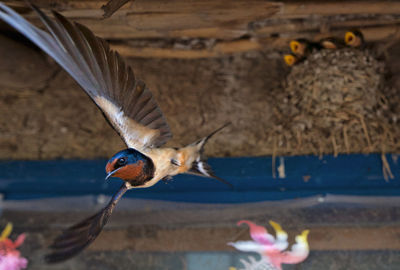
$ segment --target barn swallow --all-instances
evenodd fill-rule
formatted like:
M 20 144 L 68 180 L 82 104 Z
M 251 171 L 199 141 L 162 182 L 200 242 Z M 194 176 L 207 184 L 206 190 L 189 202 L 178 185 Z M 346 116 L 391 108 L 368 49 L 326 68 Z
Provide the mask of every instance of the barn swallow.
M 338 38 L 334 37 L 327 37 L 319 40 L 319 42 L 320 46 L 324 49 L 340 49 L 344 47 L 345 45 L 344 41 Z
M 143 82 L 136 78 L 132 70 L 118 53 L 110 49 L 106 41 L 96 36 L 85 26 L 70 21 L 53 10 L 54 19 L 50 18 L 34 5 L 30 6 L 39 16 L 47 31 L 41 30 L 30 23 L 6 5 L 0 2 L 0 18 L 25 36 L 55 60 L 63 69 L 69 73 L 90 97 L 103 113 L 106 119 L 122 138 L 126 144 L 128 148 L 117 153 L 107 162 L 106 167 L 107 178 L 112 177 L 117 177 L 123 180 L 123 184 L 107 205 L 101 211 L 64 231 L 61 235 L 56 238 L 51 246 L 53 252 L 45 257 L 47 262 L 59 262 L 75 256 L 93 242 L 103 229 L 116 205 L 127 190 L 135 188 L 146 188 L 155 185 L 158 181 L 178 174 L 187 173 L 218 179 L 224 183 L 230 184 L 214 175 L 203 154 L 204 146 L 209 138 L 224 127 L 216 130 L 208 136 L 182 148 L 161 148 L 172 135 L 169 127 L 161 111 L 151 93 Z
M 357 30 L 353 30 L 345 33 L 345 43 L 347 46 L 354 47 L 362 47 L 364 44 L 364 37 L 361 31 Z
M 290 48 L 293 54 L 300 58 L 308 56 L 312 51 L 316 49 L 318 50 L 322 48 L 320 44 L 316 42 L 313 42 L 309 40 L 301 38 L 302 39 L 298 39 L 290 41 Z

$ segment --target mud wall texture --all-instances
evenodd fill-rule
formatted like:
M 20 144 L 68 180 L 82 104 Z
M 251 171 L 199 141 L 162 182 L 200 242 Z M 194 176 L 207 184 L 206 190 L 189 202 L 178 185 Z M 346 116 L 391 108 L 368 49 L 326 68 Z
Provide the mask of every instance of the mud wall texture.
M 138 78 L 144 80 L 155 96 L 171 127 L 174 137 L 168 145 L 179 146 L 193 142 L 227 122 L 233 123 L 210 141 L 206 153 L 213 156 L 265 155 L 269 153 L 265 146 L 264 131 L 267 127 L 271 114 L 268 103 L 272 89 L 277 88 L 284 72 L 280 57 L 275 53 L 262 53 L 258 52 L 218 59 L 190 60 L 128 59 Z M 90 99 L 76 83 L 48 57 L 41 52 L 24 44 L 1 36 L 0 97 L 0 158 L 6 159 L 96 158 L 109 156 L 124 147 L 122 141 L 104 119 L 101 113 Z
M 274 115 L 274 96 L 281 92 L 288 69 L 283 63 L 281 54 L 277 51 L 266 49 L 217 58 L 199 59 L 156 59 L 130 58 L 128 61 L 138 77 L 144 80 L 155 96 L 171 127 L 174 137 L 167 145 L 180 146 L 193 142 L 227 122 L 233 123 L 210 140 L 205 153 L 210 156 L 249 156 L 272 155 L 275 150 L 271 139 L 268 135 L 271 129 Z M 0 36 L 0 159 L 46 159 L 69 158 L 99 158 L 108 157 L 126 146 L 104 119 L 101 113 L 80 87 L 55 63 L 47 56 L 29 44 L 11 36 Z M 395 74 L 400 74 L 400 46 L 394 44 L 388 52 L 389 56 L 387 66 L 393 76 L 386 78 L 390 84 L 397 85 L 400 81 Z

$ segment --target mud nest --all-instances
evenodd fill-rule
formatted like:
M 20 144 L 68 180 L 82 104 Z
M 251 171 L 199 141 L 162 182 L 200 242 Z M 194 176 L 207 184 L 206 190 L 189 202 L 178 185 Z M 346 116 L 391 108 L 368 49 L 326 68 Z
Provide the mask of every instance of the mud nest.
M 323 50 L 312 53 L 307 59 L 293 67 L 287 77 L 284 89 L 275 95 L 276 101 L 273 136 L 274 155 L 331 154 L 348 153 L 399 152 L 400 148 L 398 137 L 400 131 L 395 122 L 396 116 L 390 111 L 389 101 L 385 96 L 385 66 L 384 62 L 377 60 L 369 50 L 360 50 L 347 48 L 338 50 Z

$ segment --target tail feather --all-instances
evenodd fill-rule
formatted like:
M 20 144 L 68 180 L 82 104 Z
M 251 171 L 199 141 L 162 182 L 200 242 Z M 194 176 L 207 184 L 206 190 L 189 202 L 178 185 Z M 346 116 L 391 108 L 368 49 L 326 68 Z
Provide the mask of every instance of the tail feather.
M 192 166 L 188 173 L 193 174 L 200 176 L 206 177 L 213 178 L 227 185 L 232 188 L 233 188 L 233 185 L 227 181 L 215 175 L 212 170 L 210 165 L 204 160 L 199 160 L 201 161 L 196 161 L 192 163 Z
M 204 147 L 208 140 L 214 135 L 218 132 L 222 130 L 224 128 L 230 125 L 231 123 L 229 122 L 227 123 L 215 130 L 205 137 L 194 143 L 195 146 L 196 144 L 199 148 L 200 155 L 202 155 L 204 151 Z
M 217 129 L 211 133 L 207 136 L 198 141 L 193 144 L 197 146 L 199 155 L 198 155 L 197 159 L 193 162 L 191 167 L 188 173 L 193 174 L 200 176 L 213 178 L 231 187 L 231 188 L 234 186 L 225 180 L 216 176 L 213 172 L 210 165 L 206 162 L 206 159 L 203 154 L 204 150 L 204 147 L 206 143 L 211 137 L 232 123 L 228 122 L 221 127 Z

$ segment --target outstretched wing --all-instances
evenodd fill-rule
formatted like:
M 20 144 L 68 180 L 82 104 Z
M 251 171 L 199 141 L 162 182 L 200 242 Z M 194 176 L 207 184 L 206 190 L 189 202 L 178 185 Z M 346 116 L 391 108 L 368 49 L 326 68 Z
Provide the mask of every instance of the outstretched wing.
M 46 256 L 45 259 L 48 263 L 54 263 L 66 260 L 74 256 L 83 250 L 95 240 L 102 230 L 111 215 L 113 210 L 120 199 L 127 190 L 127 186 L 124 183 L 113 197 L 107 206 L 94 215 L 63 231 L 61 235 L 56 238 L 50 248 L 54 251 Z
M 111 50 L 104 40 L 96 36 L 87 28 L 80 24 L 71 22 L 57 12 L 53 12 L 54 19 L 51 19 L 35 6 L 31 6 L 37 13 L 48 31 L 44 31 L 34 26 L 10 8 L 0 2 L 0 18 L 12 26 L 57 61 L 78 83 L 94 101 L 104 114 L 111 124 L 124 140 L 129 147 L 139 150 L 149 147 L 157 147 L 165 143 L 172 135 L 162 113 L 150 92 L 142 81 L 136 79 L 132 70 L 117 52 Z

